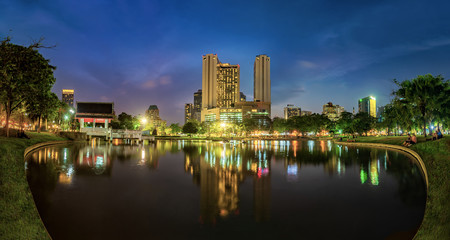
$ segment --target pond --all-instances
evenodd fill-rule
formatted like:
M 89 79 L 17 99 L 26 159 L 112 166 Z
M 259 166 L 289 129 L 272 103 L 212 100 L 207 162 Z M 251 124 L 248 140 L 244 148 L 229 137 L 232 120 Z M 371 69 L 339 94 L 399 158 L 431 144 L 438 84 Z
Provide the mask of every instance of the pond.
M 245 143 L 232 141 L 227 143 L 206 141 L 158 141 L 146 145 L 101 144 L 97 143 L 58 145 L 42 148 L 28 155 L 25 166 L 28 180 L 37 208 L 45 225 L 53 239 L 288 239 L 411 239 L 420 225 L 425 211 L 426 187 L 422 173 L 414 159 L 400 152 L 382 149 L 336 145 L 330 141 L 299 140 L 295 141 L 250 141 Z

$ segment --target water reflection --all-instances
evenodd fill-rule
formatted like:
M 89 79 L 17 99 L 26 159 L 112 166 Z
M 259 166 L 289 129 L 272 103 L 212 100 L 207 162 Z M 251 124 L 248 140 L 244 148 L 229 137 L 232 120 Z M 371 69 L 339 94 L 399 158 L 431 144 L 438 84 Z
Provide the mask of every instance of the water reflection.
M 294 196 L 307 186 L 321 186 L 332 179 L 346 179 L 343 188 L 331 190 L 346 192 L 345 185 L 350 189 L 355 185 L 370 189 L 376 189 L 392 184 L 392 179 L 396 179 L 400 199 L 407 204 L 420 204 L 425 195 L 425 187 L 419 171 L 413 161 L 396 152 L 379 149 L 360 148 L 336 145 L 329 141 L 268 141 L 262 140 L 246 142 L 232 141 L 230 143 L 185 141 L 158 141 L 154 144 L 126 145 L 116 142 L 112 144 L 102 144 L 96 143 L 49 147 L 32 153 L 27 164 L 27 177 L 34 195 L 44 196 L 36 199 L 38 207 L 51 205 L 51 196 L 57 185 L 70 186 L 80 178 L 90 176 L 89 182 L 99 178 L 113 178 L 113 165 L 126 165 L 133 169 L 142 170 L 154 177 L 159 170 L 181 169 L 187 177 L 191 178 L 199 193 L 199 206 L 196 221 L 202 225 L 214 226 L 221 222 L 232 219 L 238 219 L 243 212 L 242 198 L 252 199 L 251 217 L 257 223 L 274 221 L 271 217 L 279 206 L 272 205 L 278 197 L 273 191 L 277 189 L 276 193 L 280 193 L 280 185 L 284 188 L 293 187 L 298 190 L 285 190 Z M 164 165 L 168 156 L 177 156 L 181 154 L 182 161 L 175 161 L 162 169 L 160 165 Z M 325 174 L 326 178 L 310 178 L 311 174 L 318 174 L 316 170 Z M 167 180 L 158 182 L 163 187 Z M 301 198 L 308 198 L 308 195 L 301 195 Z

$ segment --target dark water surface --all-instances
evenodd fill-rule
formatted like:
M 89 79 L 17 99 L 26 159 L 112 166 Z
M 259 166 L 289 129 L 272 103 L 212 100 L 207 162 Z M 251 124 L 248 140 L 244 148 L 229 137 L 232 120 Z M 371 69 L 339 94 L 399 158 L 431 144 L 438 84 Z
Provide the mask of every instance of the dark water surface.
M 426 187 L 420 170 L 414 160 L 399 152 L 381 149 L 340 146 L 328 141 L 256 141 L 245 144 L 180 141 L 159 141 L 151 145 L 76 144 L 47 147 L 30 154 L 26 162 L 27 176 L 37 207 L 46 227 L 53 239 L 388 239 L 411 239 L 421 222 L 424 214 L 426 196 Z

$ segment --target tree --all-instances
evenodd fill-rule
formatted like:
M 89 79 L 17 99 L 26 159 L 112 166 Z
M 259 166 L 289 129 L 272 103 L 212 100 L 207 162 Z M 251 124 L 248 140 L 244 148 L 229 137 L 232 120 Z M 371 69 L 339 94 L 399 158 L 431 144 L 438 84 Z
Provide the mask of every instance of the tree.
M 353 114 L 349 112 L 345 112 L 341 113 L 341 118 L 337 121 L 336 126 L 339 129 L 345 134 L 352 134 L 355 132 L 353 124 Z
M 198 132 L 198 128 L 197 128 L 196 124 L 190 121 L 188 122 L 184 125 L 182 129 L 183 133 L 190 134 L 194 134 Z
M 9 37 L 1 41 L 0 46 L 0 102 L 4 105 L 6 113 L 6 130 L 8 138 L 9 136 L 9 120 L 12 113 L 24 103 L 27 101 L 27 95 L 29 97 L 38 95 L 51 89 L 55 81 L 53 74 L 55 67 L 50 65 L 48 60 L 43 57 L 37 50 L 38 48 L 42 47 L 40 43 L 41 41 L 34 43 L 27 47 L 12 44 Z
M 170 125 L 169 128 L 171 129 L 171 133 L 173 134 L 177 134 L 182 132 L 182 128 L 180 127 L 178 123 L 174 123 Z
M 38 120 L 38 133 L 41 129 L 41 119 L 57 118 L 56 117 L 60 106 L 60 102 L 58 98 L 55 93 L 54 93 L 49 90 L 45 91 L 40 91 L 37 95 L 31 96 L 27 96 L 26 106 L 26 110 L 30 117 L 30 118 Z
M 439 75 L 435 77 L 430 74 L 425 75 L 420 75 L 416 78 L 400 82 L 394 79 L 394 82 L 399 88 L 392 93 L 401 101 L 412 106 L 412 109 L 417 109 L 419 114 L 416 119 L 420 119 L 423 124 L 423 129 L 424 137 L 426 137 L 426 129 L 436 111 L 441 111 L 441 107 L 448 101 L 449 95 L 441 94 L 442 93 L 448 92 L 448 81 L 444 81 L 443 77 Z
M 367 132 L 371 130 L 375 127 L 376 119 L 365 112 L 361 112 L 356 114 L 353 121 L 354 127 L 355 130 L 361 135 L 365 132 L 367 137 Z
M 287 120 L 282 118 L 276 117 L 273 120 L 272 126 L 273 130 L 278 131 L 276 132 L 283 133 L 288 131 L 288 129 Z
M 123 112 L 118 116 L 118 120 L 120 123 L 120 128 L 123 129 L 128 129 L 133 130 L 134 128 L 133 116 L 128 114 L 124 112 Z

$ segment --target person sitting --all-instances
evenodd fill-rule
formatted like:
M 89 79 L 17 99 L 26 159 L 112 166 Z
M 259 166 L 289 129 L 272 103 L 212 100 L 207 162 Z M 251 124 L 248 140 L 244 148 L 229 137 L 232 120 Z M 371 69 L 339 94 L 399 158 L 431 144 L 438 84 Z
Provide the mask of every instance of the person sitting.
M 404 141 L 402 145 L 404 146 L 408 146 L 411 142 L 411 136 L 409 133 L 407 134 L 408 136 L 407 140 Z
M 439 139 L 443 138 L 442 132 L 439 130 L 438 129 L 437 135 L 437 139 Z
M 432 140 L 437 140 L 438 138 L 437 131 L 435 132 L 433 132 L 432 136 Z
M 413 134 L 411 138 L 411 141 L 405 146 L 410 147 L 412 145 L 417 143 L 417 138 L 415 134 Z

